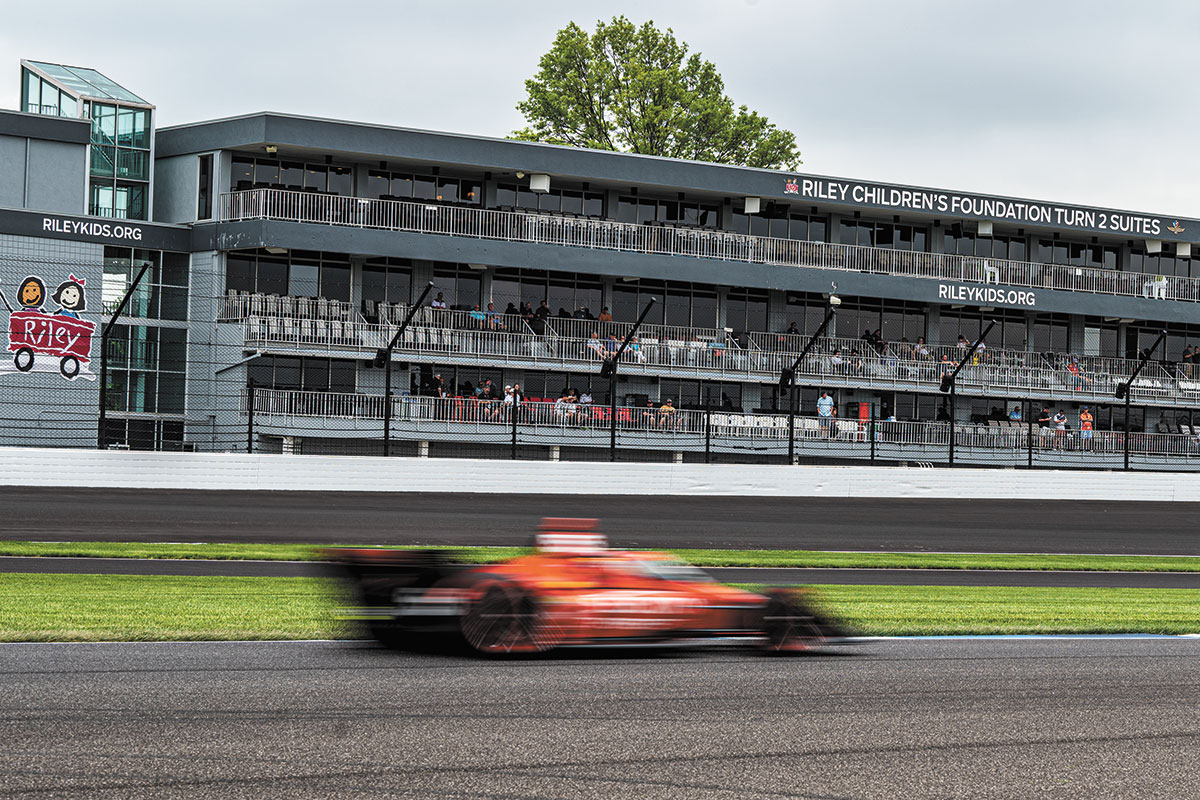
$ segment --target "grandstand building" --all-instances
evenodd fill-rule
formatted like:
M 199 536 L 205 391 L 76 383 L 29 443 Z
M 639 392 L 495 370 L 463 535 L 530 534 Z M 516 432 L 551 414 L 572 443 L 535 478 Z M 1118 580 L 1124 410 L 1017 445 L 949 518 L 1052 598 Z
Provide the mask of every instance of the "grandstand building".
M 1127 443 L 1137 464 L 1182 469 L 1200 465 L 1193 420 L 1200 411 L 1200 290 L 1200 221 L 1157 214 L 712 164 L 266 112 L 155 129 L 154 106 L 94 70 L 22 60 L 20 110 L 0 112 L 0 283 L 10 342 L 0 367 L 1 443 L 297 453 L 382 453 L 385 415 L 393 454 L 607 459 L 612 433 L 610 381 L 600 369 L 653 297 L 656 301 L 619 364 L 615 391 L 617 446 L 627 458 L 783 461 L 791 443 L 798 457 L 942 462 L 952 431 L 963 463 L 1116 466 Z M 796 371 L 798 417 L 789 424 L 789 393 L 780 381 L 831 308 L 840 299 L 831 323 Z M 430 282 L 434 285 L 391 354 L 392 393 L 389 410 L 379 354 Z M 1130 390 L 1129 438 L 1117 389 L 1166 330 Z M 939 387 L 945 372 L 966 355 L 953 406 Z M 525 402 L 515 415 L 504 403 L 504 386 L 519 384 Z M 1062 431 L 1036 424 L 1044 409 L 1068 419 Z M 817 400 L 823 390 L 833 398 L 836 418 L 819 416 Z M 118 304 L 146 263 L 151 265 L 114 322 Z M 558 401 L 568 390 L 593 397 L 592 406 Z M 969 346 L 995 320 L 979 352 Z

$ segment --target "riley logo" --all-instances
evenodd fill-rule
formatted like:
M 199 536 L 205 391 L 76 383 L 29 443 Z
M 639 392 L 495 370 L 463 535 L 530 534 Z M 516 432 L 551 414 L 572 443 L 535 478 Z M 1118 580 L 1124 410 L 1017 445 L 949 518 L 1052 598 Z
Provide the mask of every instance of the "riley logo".
M 788 179 L 785 183 L 785 194 L 799 194 L 799 187 L 797 179 Z
M 1185 230 L 1179 223 L 1177 219 L 1172 225 L 1167 227 L 1166 229 L 1176 235 L 1181 233 Z

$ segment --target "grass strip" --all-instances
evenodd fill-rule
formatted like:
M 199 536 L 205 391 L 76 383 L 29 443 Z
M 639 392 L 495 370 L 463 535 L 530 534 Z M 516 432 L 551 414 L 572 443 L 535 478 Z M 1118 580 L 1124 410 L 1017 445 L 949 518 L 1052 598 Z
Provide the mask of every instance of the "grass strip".
M 712 567 L 775 567 L 846 568 L 1032 570 L 1161 572 L 1200 572 L 1200 556 L 1118 556 L 1098 555 L 890 553 L 886 552 L 843 552 L 799 550 L 676 549 L 671 551 L 694 565 Z M 0 541 L 0 556 L 116 557 L 120 558 L 308 561 L 318 558 L 319 546 L 300 544 L 63 542 Z M 520 547 L 446 547 L 461 561 L 473 563 L 488 563 L 507 559 L 530 551 Z
M 339 584 L 330 579 L 22 574 L 0 574 L 0 641 L 147 641 L 353 638 L 362 634 L 351 625 L 335 619 L 335 609 L 342 603 Z M 1200 631 L 1200 590 L 1100 588 L 894 586 L 818 586 L 813 589 L 824 608 L 863 635 L 1013 634 L 1018 633 L 1192 633 Z

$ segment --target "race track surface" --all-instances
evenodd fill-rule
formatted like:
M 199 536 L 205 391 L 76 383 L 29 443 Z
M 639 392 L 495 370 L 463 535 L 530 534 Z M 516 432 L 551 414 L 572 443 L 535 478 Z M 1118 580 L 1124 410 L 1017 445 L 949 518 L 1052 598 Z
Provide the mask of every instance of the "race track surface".
M 0 487 L 0 538 L 55 540 L 222 541 L 430 544 L 526 544 L 543 516 L 598 517 L 614 544 L 628 546 L 716 547 L 995 552 L 1038 552 L 1200 555 L 1200 503 L 1037 501 L 804 498 L 673 497 L 304 492 L 228 492 Z
M 786 584 L 1006 586 L 1103 587 L 1200 589 L 1200 572 L 1111 572 L 1008 570 L 765 568 L 709 568 L 704 570 L 716 580 L 726 583 Z M 340 575 L 331 565 L 319 562 L 297 562 L 44 557 L 0 557 L 0 573 L 85 574 L 275 577 L 327 577 Z
M 726 798 L 994 797 L 1193 798 L 1200 783 L 1200 639 L 872 641 L 845 655 L 771 658 L 738 651 L 582 656 L 498 663 L 431 655 L 396 654 L 358 643 L 0 644 L 0 790 L 5 796 L 51 798 L 374 798 Z

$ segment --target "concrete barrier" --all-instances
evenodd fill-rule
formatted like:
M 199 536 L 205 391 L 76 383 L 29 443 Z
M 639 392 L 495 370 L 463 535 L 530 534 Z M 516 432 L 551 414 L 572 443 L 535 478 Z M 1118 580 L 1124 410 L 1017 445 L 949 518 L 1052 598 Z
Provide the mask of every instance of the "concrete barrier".
M 1200 474 L 1147 472 L 1041 471 L 982 469 L 930 469 L 856 466 L 797 466 L 603 463 L 360 457 L 136 452 L 64 449 L 0 448 L 0 485 L 167 489 L 590 494 L 978 499 L 1079 499 L 1147 501 L 1200 501 Z

